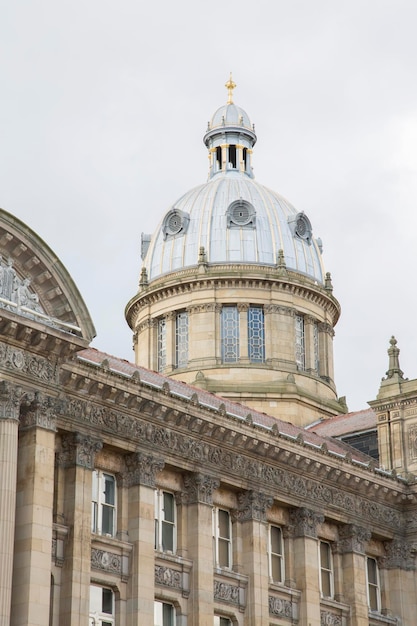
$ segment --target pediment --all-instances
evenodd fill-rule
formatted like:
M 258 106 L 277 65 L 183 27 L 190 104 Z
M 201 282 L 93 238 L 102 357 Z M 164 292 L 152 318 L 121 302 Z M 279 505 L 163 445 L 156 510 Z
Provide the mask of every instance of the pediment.
M 73 280 L 59 259 L 41 238 L 25 224 L 12 215 L 0 208 L 0 312 L 9 311 L 22 317 L 78 337 L 89 343 L 95 335 L 95 329 L 86 306 Z

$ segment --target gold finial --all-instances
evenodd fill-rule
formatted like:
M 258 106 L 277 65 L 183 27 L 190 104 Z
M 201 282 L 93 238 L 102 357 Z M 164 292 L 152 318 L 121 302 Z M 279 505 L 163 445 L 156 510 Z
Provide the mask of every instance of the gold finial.
M 233 82 L 232 78 L 232 74 L 230 71 L 230 77 L 228 81 L 225 85 L 228 91 L 228 97 L 227 104 L 233 104 L 233 91 L 237 85 Z

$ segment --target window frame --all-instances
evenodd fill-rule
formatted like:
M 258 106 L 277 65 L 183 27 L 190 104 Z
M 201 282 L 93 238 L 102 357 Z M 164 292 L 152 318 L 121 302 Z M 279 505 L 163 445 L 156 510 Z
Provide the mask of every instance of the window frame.
M 247 322 L 248 344 L 248 355 L 250 363 L 265 363 L 265 318 L 263 306 L 258 306 L 250 305 L 248 309 Z M 257 315 L 259 319 L 255 319 Z M 259 356 L 255 356 L 257 352 Z
M 334 564 L 331 543 L 325 540 L 319 540 L 318 550 L 319 554 L 320 590 L 321 597 L 327 599 L 334 599 Z M 322 547 L 325 547 L 327 554 L 327 564 L 323 563 Z M 325 593 L 325 587 L 328 586 L 329 594 Z M 328 585 L 324 584 L 326 576 Z
M 231 570 L 233 565 L 233 558 L 232 541 L 233 537 L 232 532 L 232 524 L 231 515 L 229 511 L 220 507 L 213 507 L 213 541 L 214 545 L 213 554 L 215 567 Z M 228 516 L 222 520 L 227 519 L 227 536 L 222 535 L 220 527 L 222 522 L 221 517 L 223 517 L 222 513 Z M 224 551 L 222 548 L 226 547 L 227 563 L 224 563 L 222 557 Z
M 92 491 L 91 504 L 92 508 L 91 517 L 91 532 L 97 535 L 115 537 L 117 529 L 117 484 L 116 477 L 112 474 L 103 470 L 94 469 L 92 475 Z M 114 501 L 113 503 L 106 500 L 106 479 L 112 478 Z M 103 521 L 110 510 L 112 511 L 112 516 L 111 533 L 106 529 L 103 530 Z
M 232 626 L 232 621 L 229 617 L 222 615 L 214 615 L 213 624 L 215 626 Z
M 115 593 L 111 588 L 92 583 L 90 586 L 89 611 L 89 626 L 114 626 L 115 622 Z M 95 610 L 98 608 L 92 605 L 94 601 L 92 590 L 95 589 L 102 589 L 101 610 Z M 106 612 L 104 609 L 104 591 L 110 592 L 111 602 L 111 613 Z
M 157 330 L 156 337 L 157 351 L 156 349 L 157 357 L 157 371 L 160 373 L 164 371 L 167 365 L 167 320 L 165 317 L 157 318 Z
M 177 311 L 175 318 L 175 367 L 180 368 L 187 367 L 189 356 L 189 317 L 188 312 L 184 310 L 185 311 Z
M 268 556 L 269 578 L 275 584 L 284 584 L 285 576 L 285 566 L 284 545 L 284 541 L 282 527 L 274 524 L 269 524 L 268 531 Z M 272 531 L 275 530 L 279 531 L 280 537 L 279 541 L 280 545 L 280 552 L 275 552 L 273 548 Z M 274 578 L 274 572 L 275 570 L 274 563 L 278 563 L 279 579 Z
M 370 611 L 379 613 L 381 610 L 381 581 L 377 558 L 367 555 L 366 558 L 366 573 L 367 593 L 368 607 Z M 375 581 L 370 580 L 369 572 L 369 568 L 370 562 L 374 564 Z M 374 597 L 376 601 L 376 607 L 371 606 L 371 588 L 374 592 Z
M 238 363 L 240 356 L 240 317 L 237 305 L 226 305 L 222 305 L 220 316 L 221 324 L 221 362 L 227 364 Z
M 155 494 L 155 549 L 161 552 L 173 554 L 176 554 L 177 546 L 177 507 L 174 493 L 161 489 L 156 489 Z M 164 547 L 164 529 L 172 528 L 172 550 Z M 166 509 L 165 496 L 170 496 L 172 499 L 172 503 L 173 521 L 165 518 Z
M 176 611 L 175 607 L 172 603 L 168 602 L 164 602 L 163 600 L 155 599 L 154 602 L 154 626 L 176 626 Z M 167 622 L 167 617 L 164 613 L 164 607 L 169 609 L 169 613 L 168 620 Z M 157 615 L 157 607 L 161 607 L 161 616 Z M 157 623 L 157 617 L 159 621 Z
M 294 343 L 295 359 L 298 371 L 305 371 L 306 367 L 306 353 L 305 330 L 305 323 L 304 316 L 300 314 L 296 314 L 294 320 L 294 327 L 295 339 Z

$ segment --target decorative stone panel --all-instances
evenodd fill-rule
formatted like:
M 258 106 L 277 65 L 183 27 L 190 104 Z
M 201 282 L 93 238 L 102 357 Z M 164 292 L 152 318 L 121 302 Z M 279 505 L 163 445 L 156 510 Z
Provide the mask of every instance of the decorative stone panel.
M 15 373 L 20 372 L 29 376 L 45 382 L 54 382 L 57 380 L 58 372 L 56 365 L 41 356 L 36 356 L 10 345 L 0 342 L 0 367 L 3 367 Z
M 417 546 L 414 546 L 402 539 L 395 539 L 391 541 L 384 542 L 385 556 L 379 558 L 378 560 L 379 566 L 383 569 L 399 569 L 409 571 L 416 570 L 416 558 Z
M 294 612 L 294 604 L 289 600 L 278 597 L 272 596 L 268 597 L 269 610 L 269 614 L 273 616 L 282 618 L 291 619 L 295 619 Z
M 343 625 L 342 618 L 341 616 L 331 612 L 327 611 L 321 611 L 320 616 L 320 626 L 341 626 Z

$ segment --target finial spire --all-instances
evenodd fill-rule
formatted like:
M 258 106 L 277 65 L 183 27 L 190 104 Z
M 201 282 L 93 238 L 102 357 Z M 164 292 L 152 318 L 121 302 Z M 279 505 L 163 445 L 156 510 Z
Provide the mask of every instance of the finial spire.
M 237 85 L 233 82 L 232 78 L 232 74 L 230 71 L 230 77 L 228 81 L 226 82 L 225 87 L 227 88 L 228 92 L 228 97 L 227 104 L 233 104 L 233 91 Z
M 388 379 L 394 378 L 394 376 L 400 379 L 403 379 L 403 373 L 400 368 L 399 361 L 399 354 L 400 350 L 397 346 L 397 341 L 393 335 L 390 340 L 390 348 L 388 349 L 389 361 L 389 368 L 386 374 Z

